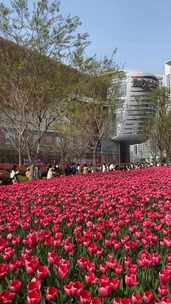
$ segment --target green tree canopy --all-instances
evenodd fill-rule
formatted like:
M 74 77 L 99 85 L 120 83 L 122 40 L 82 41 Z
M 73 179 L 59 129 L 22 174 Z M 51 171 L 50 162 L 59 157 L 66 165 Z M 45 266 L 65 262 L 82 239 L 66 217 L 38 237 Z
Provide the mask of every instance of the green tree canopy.
M 56 0 L 35 0 L 31 1 L 27 0 L 11 0 L 7 1 L 0 1 L 0 35 L 4 38 L 14 42 L 19 45 L 39 52 L 49 57 L 54 57 L 58 60 L 67 61 L 73 52 L 75 52 L 78 47 L 86 48 L 89 43 L 89 35 L 86 33 L 81 33 L 77 30 L 81 24 L 80 18 L 76 16 L 72 17 L 71 15 L 65 16 L 61 13 L 60 1 Z

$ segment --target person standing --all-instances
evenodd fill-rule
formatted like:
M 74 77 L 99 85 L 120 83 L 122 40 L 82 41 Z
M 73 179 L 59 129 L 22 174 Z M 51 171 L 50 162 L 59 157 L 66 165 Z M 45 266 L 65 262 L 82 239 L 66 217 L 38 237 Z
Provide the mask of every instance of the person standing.
M 47 175 L 47 179 L 50 179 L 54 177 L 54 170 L 52 166 L 50 165 L 48 169 Z
M 106 165 L 104 163 L 102 166 L 102 171 L 103 173 L 106 172 Z
M 115 168 L 113 163 L 112 162 L 109 166 L 109 171 L 114 171 L 114 167 Z
M 17 182 L 18 182 L 18 177 L 17 177 L 19 173 L 19 171 L 17 171 L 17 167 L 15 164 L 12 168 L 11 172 L 10 173 L 10 178 L 13 184 Z
M 33 164 L 27 168 L 26 173 L 25 173 L 27 178 L 28 178 L 29 181 L 32 181 L 34 177 L 34 165 Z
M 41 173 L 40 169 L 38 165 L 37 165 L 34 167 L 33 176 L 34 174 L 33 178 L 36 179 L 40 179 L 41 177 Z
M 86 163 L 83 167 L 83 174 L 87 174 L 88 172 L 88 167 Z
M 81 172 L 81 167 L 79 163 L 78 163 L 76 167 L 77 173 L 78 174 L 82 173 Z

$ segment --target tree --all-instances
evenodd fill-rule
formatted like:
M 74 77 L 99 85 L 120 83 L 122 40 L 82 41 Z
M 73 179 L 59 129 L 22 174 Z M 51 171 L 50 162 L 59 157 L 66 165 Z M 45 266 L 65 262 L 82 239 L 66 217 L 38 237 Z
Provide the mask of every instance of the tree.
M 146 128 L 146 133 L 148 136 L 151 146 L 152 149 L 159 152 L 160 161 L 162 162 L 166 159 L 168 161 L 171 155 L 170 153 L 171 147 L 171 113 L 169 110 L 170 100 L 170 94 L 168 89 L 164 87 L 162 87 L 155 90 L 151 93 L 149 98 L 150 102 L 152 102 L 155 112 L 154 118 L 149 121 Z
M 10 101 L 10 97 L 5 99 L 3 103 L 3 106 L 1 106 L 1 119 L 2 127 L 4 130 L 8 135 L 8 139 L 12 145 L 18 153 L 18 162 L 20 166 L 22 163 L 22 154 L 25 148 L 25 145 L 24 136 L 27 129 L 27 120 L 28 110 L 27 112 L 28 104 L 28 99 L 24 92 L 20 91 L 13 83 L 11 83 L 11 87 L 12 103 Z
M 79 17 L 69 15 L 65 17 L 61 14 L 60 1 L 56 0 L 34 0 L 30 2 L 29 0 L 8 0 L 4 5 L 4 1 L 0 1 L 0 31 L 1 37 L 12 41 L 18 45 L 23 46 L 34 51 L 36 51 L 49 57 L 54 57 L 60 61 L 68 61 L 73 52 L 79 47 L 83 46 L 86 47 L 89 43 L 88 39 L 89 35 L 86 33 L 79 33 L 78 28 L 81 24 Z
M 82 103 L 85 112 L 85 116 L 92 119 L 86 120 L 86 124 L 80 124 L 83 134 L 88 120 L 91 136 L 88 140 L 88 145 L 90 145 L 93 151 L 93 159 L 94 165 L 97 147 L 102 140 L 107 129 L 109 114 L 109 102 L 110 104 L 110 109 L 114 109 L 116 94 L 112 95 L 112 98 L 108 98 L 108 91 L 113 77 L 118 76 L 118 68 L 114 59 L 116 49 L 110 58 L 106 57 L 99 61 L 96 56 L 89 58 L 85 55 L 86 48 L 89 44 L 88 36 L 87 32 L 82 34 L 78 32 L 78 28 L 81 24 L 78 17 L 62 16 L 60 12 L 60 1 L 54 0 L 33 0 L 30 6 L 30 1 L 26 0 L 9 0 L 5 6 L 4 1 L 0 1 L 0 30 L 1 36 L 13 42 L 24 50 L 27 60 L 14 60 L 15 63 L 14 70 L 18 70 L 17 76 L 13 80 L 16 90 L 20 92 L 20 96 L 27 94 L 29 102 L 29 120 L 27 126 L 27 131 L 23 132 L 30 160 L 31 158 L 31 150 L 37 145 L 36 151 L 39 152 L 41 140 L 44 135 L 57 119 L 59 111 L 61 113 L 61 104 L 66 103 L 68 106 L 68 100 L 72 102 L 76 100 Z M 68 63 L 84 74 L 80 78 L 80 73 L 73 70 L 67 75 L 68 69 L 61 64 L 59 69 L 55 72 L 53 67 L 53 74 L 47 63 L 47 58 L 50 58 L 56 68 L 55 62 Z M 33 128 L 37 130 L 38 136 L 36 144 L 31 137 Z M 8 75 L 6 81 L 11 91 Z M 7 70 L 10 70 L 8 63 L 7 64 Z M 21 66 L 23 71 L 19 73 Z M 56 110 L 55 105 L 57 108 L 57 115 Z
M 54 122 L 58 120 L 64 102 L 72 93 L 74 89 L 74 85 L 78 80 L 79 74 L 70 69 L 65 65 L 57 63 L 53 60 L 37 52 L 31 52 L 24 48 L 18 47 L 15 44 L 0 40 L 0 66 L 1 70 L 0 81 L 1 111 L 4 115 L 5 123 L 8 127 L 13 129 L 13 139 L 11 142 L 18 151 L 19 155 L 19 160 L 21 163 L 21 150 L 25 149 L 27 152 L 30 163 L 39 154 L 41 142 L 47 131 L 52 127 Z M 22 143 L 22 149 L 21 148 L 19 143 Z M 34 131 L 36 131 L 36 137 Z
M 96 159 L 97 147 L 101 145 L 104 138 L 109 135 L 109 130 L 111 122 L 111 117 L 115 110 L 115 107 L 118 96 L 118 89 L 120 86 L 120 80 L 124 77 L 124 73 L 119 71 L 118 67 L 115 61 L 115 57 L 116 49 L 109 58 L 105 56 L 102 60 L 98 60 L 96 56 L 95 56 L 89 60 L 85 59 L 83 66 L 84 70 L 87 70 L 87 77 L 81 79 L 79 85 L 78 96 L 83 96 L 82 103 L 85 103 L 83 107 L 85 115 L 86 115 L 90 118 L 89 123 L 89 130 L 91 130 L 89 141 L 89 145 L 91 145 L 92 153 L 92 161 L 94 166 L 96 166 Z
M 90 119 L 85 115 L 84 106 L 77 101 L 72 102 L 65 112 L 65 118 L 61 121 L 56 124 L 56 129 L 59 134 L 57 144 L 57 149 L 60 153 L 60 159 L 62 166 L 67 162 L 75 161 L 79 162 L 89 151 L 89 141 L 91 137 L 90 134 L 91 131 L 86 127 L 89 126 L 88 120 Z
M 167 114 L 166 120 L 167 130 L 166 145 L 165 147 L 166 151 L 166 158 L 167 162 L 171 161 L 171 111 L 169 110 Z
M 8 125 L 12 125 L 15 136 L 12 142 L 19 152 L 26 147 L 30 162 L 34 153 L 39 154 L 41 140 L 48 130 L 58 118 L 60 110 L 60 105 L 73 93 L 75 81 L 78 79 L 78 75 L 59 62 L 67 63 L 73 52 L 76 52 L 77 48 L 83 46 L 84 50 L 89 43 L 87 33 L 80 34 L 77 30 L 81 23 L 78 17 L 62 16 L 60 9 L 60 1 L 54 0 L 50 1 L 46 0 L 36 0 L 31 3 L 27 0 L 9 0 L 5 5 L 3 0 L 0 3 L 0 29 L 1 37 L 9 40 L 7 48 L 3 47 L 6 42 L 1 38 L 1 68 L 4 72 L 1 78 L 1 107 L 4 111 Z M 16 124 L 12 124 L 14 112 L 16 117 Z M 27 99 L 27 107 L 24 107 L 24 112 L 20 111 L 25 103 Z M 21 141 L 25 143 L 22 148 L 17 146 Z M 35 138 L 33 130 L 37 131 L 37 140 Z M 10 112 L 6 111 L 10 105 Z M 22 126 L 21 130 L 18 129 L 21 124 Z M 21 155 L 18 158 L 21 162 Z M 15 90 L 18 94 L 13 94 Z

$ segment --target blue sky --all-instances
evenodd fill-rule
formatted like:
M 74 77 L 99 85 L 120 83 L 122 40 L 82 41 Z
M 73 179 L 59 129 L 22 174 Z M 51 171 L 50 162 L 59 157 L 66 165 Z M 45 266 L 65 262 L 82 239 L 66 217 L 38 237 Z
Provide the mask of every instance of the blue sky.
M 114 48 L 118 48 L 117 57 L 117 61 L 122 65 L 131 70 L 158 73 L 162 73 L 163 71 L 164 62 L 171 58 L 171 0 L 61 0 L 61 8 L 63 13 L 79 16 L 83 24 L 81 30 L 89 33 L 92 43 L 88 51 L 90 55 L 96 53 L 98 56 L 109 55 Z

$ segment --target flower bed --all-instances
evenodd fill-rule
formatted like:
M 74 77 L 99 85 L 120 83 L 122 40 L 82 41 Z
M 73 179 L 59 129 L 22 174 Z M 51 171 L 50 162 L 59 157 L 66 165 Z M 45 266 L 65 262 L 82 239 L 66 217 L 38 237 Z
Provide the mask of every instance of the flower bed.
M 0 188 L 0 303 L 34 304 L 45 303 L 75 303 L 86 304 L 110 303 L 114 304 L 123 303 L 171 303 L 171 168 L 155 168 L 126 172 L 118 172 L 80 176 L 56 178 L 50 181 L 35 181 L 31 183 L 19 184 Z

